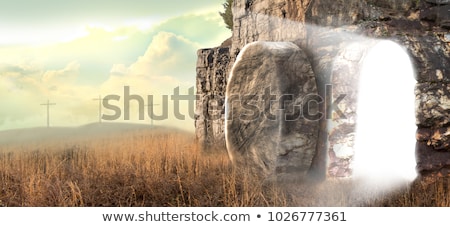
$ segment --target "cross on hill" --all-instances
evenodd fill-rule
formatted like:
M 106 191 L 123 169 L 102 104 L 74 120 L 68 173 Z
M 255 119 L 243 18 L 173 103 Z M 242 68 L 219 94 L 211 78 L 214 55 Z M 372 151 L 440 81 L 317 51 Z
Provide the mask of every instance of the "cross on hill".
M 50 126 L 50 112 L 49 110 L 51 105 L 56 105 L 56 103 L 50 103 L 48 99 L 47 101 L 48 102 L 40 105 L 47 106 L 47 128 L 51 127 Z
M 154 106 L 158 106 L 160 104 L 153 104 L 153 102 L 153 101 L 149 103 L 151 104 L 146 105 L 146 106 L 151 108 L 152 109 L 147 112 L 149 113 L 153 113 L 153 108 Z M 154 125 L 154 121 L 152 116 L 150 116 L 151 122 L 151 127 L 155 126 Z
M 98 98 L 93 99 L 93 101 L 98 101 L 99 103 L 98 102 L 99 106 L 98 112 L 99 116 L 98 114 L 99 123 L 102 123 L 102 101 L 107 99 L 102 98 L 100 94 L 98 97 Z

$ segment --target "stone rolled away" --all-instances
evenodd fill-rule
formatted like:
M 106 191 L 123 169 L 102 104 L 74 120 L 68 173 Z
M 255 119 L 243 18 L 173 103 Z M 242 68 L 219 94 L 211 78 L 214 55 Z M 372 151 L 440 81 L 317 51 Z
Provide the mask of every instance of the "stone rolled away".
M 267 179 L 272 179 L 280 181 L 298 181 L 303 179 L 309 170 L 316 149 L 318 128 L 318 121 L 305 119 L 302 115 L 303 110 L 300 106 L 304 106 L 310 101 L 311 95 L 317 95 L 316 81 L 310 64 L 304 52 L 295 44 L 288 42 L 260 42 L 250 43 L 241 51 L 232 69 L 227 87 L 226 98 L 226 129 L 225 134 L 228 153 L 234 163 L 239 167 L 249 168 L 251 172 L 259 175 Z M 317 112 L 317 106 L 311 106 L 311 113 Z

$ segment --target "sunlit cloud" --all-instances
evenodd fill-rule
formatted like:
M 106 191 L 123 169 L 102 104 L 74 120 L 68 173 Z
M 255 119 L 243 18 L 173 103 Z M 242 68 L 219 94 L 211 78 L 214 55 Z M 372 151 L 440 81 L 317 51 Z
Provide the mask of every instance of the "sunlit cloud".
M 42 82 L 49 85 L 54 86 L 56 86 L 60 84 L 70 84 L 75 82 L 76 78 L 79 74 L 79 71 L 80 65 L 78 62 L 74 61 L 69 63 L 68 64 L 65 68 L 58 70 L 53 70 L 47 71 L 43 74 L 42 78 Z
M 160 21 L 186 14 L 204 14 L 212 12 L 216 13 L 222 8 L 221 4 L 223 0 L 198 0 L 194 1 L 174 0 L 168 2 L 152 0 L 122 1 L 108 1 L 102 0 L 94 1 L 82 0 L 68 3 L 55 0 L 27 1 L 27 0 L 3 1 L 0 10 L 0 45 L 11 44 L 28 44 L 35 45 L 50 44 L 56 42 L 69 42 L 88 35 L 86 27 L 98 27 L 107 28 L 107 31 L 112 31 L 119 27 L 135 27 L 142 31 L 146 31 Z
M 131 93 L 142 96 L 148 105 L 147 95 L 153 95 L 156 103 L 161 104 L 163 95 L 172 95 L 175 87 L 180 87 L 181 94 L 187 94 L 189 88 L 195 85 L 196 50 L 200 48 L 218 45 L 231 34 L 223 25 L 219 25 L 220 19 L 216 11 L 203 14 L 191 13 L 158 21 L 143 19 L 135 19 L 125 20 L 123 25 L 100 23 L 86 23 L 74 39 L 64 42 L 56 38 L 48 45 L 35 45 L 40 39 L 36 39 L 36 43 L 0 45 L 0 105 L 4 107 L 0 113 L 0 130 L 17 128 L 40 127 L 46 125 L 46 109 L 42 104 L 48 100 L 57 104 L 51 107 L 51 126 L 76 126 L 98 121 L 98 103 L 93 98 L 115 94 L 123 97 L 116 105 L 123 106 L 123 98 L 124 87 L 128 85 Z M 180 122 L 171 115 L 169 119 L 155 124 L 179 127 L 193 131 L 193 120 L 187 116 L 187 102 L 179 104 L 187 119 Z M 143 120 L 137 117 L 137 106 L 134 102 L 131 106 L 133 115 L 128 122 L 120 118 L 116 121 L 149 124 L 150 120 L 147 115 Z M 169 104 L 169 112 L 173 113 L 173 103 Z M 161 111 L 161 107 L 155 107 L 156 112 Z M 211 38 L 210 33 L 219 34 Z M 191 27 L 186 30 L 184 26 Z
M 147 49 L 144 55 L 140 57 L 135 63 L 130 66 L 130 70 L 132 74 L 145 76 L 150 74 L 164 76 L 171 76 L 183 81 L 192 81 L 193 75 L 194 72 L 190 69 L 195 69 L 196 59 L 196 50 L 201 47 L 197 44 L 192 42 L 181 36 L 178 36 L 172 33 L 165 32 L 161 32 L 155 35 L 151 43 Z

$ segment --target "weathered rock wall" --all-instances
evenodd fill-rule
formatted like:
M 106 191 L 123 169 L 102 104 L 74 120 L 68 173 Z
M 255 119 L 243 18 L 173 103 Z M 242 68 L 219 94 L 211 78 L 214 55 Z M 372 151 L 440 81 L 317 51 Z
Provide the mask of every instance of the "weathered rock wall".
M 233 7 L 233 25 L 232 48 L 231 53 L 235 56 L 245 45 L 254 41 L 290 41 L 299 39 L 304 40 L 306 36 L 304 23 L 306 12 L 312 0 L 298 1 L 275 0 L 271 1 L 241 0 L 235 0 Z
M 224 121 L 224 106 L 226 86 L 226 79 L 229 70 L 230 58 L 229 47 L 216 47 L 218 48 L 202 49 L 198 51 L 197 72 L 196 86 L 198 99 L 197 99 L 196 105 L 195 128 L 198 141 L 204 151 L 225 150 Z
M 416 124 L 418 125 L 417 136 L 418 141 L 416 150 L 418 163 L 417 168 L 422 175 L 435 174 L 445 176 L 450 176 L 450 75 L 450 40 L 445 41 L 442 35 L 438 34 L 434 36 L 422 37 L 414 37 L 410 49 L 414 57 L 418 62 L 424 59 L 429 60 L 418 64 L 418 83 L 416 86 Z
M 390 39 L 402 45 L 407 49 L 416 68 L 417 80 L 416 94 L 417 138 L 418 142 L 417 151 L 418 171 L 424 174 L 439 171 L 445 174 L 450 165 L 447 160 L 450 160 L 450 122 L 450 88 L 450 35 L 448 28 L 450 14 L 446 13 L 449 6 L 449 1 L 383 0 L 353 0 L 349 1 L 337 0 L 267 0 L 263 1 L 247 0 L 234 0 L 234 22 L 232 42 L 228 56 L 207 55 L 199 51 L 199 59 L 211 59 L 206 67 L 199 62 L 197 89 L 201 101 L 197 102 L 198 117 L 196 121 L 197 135 L 206 147 L 211 145 L 224 147 L 223 120 L 207 121 L 211 107 L 210 100 L 217 100 L 218 112 L 223 111 L 224 95 L 227 75 L 239 52 L 245 45 L 254 41 L 291 41 L 307 52 L 316 77 L 318 93 L 325 97 L 325 84 L 329 84 L 335 58 L 346 45 L 363 37 Z M 331 154 L 327 143 L 328 139 L 327 122 L 322 120 L 319 134 L 317 151 L 312 167 L 323 176 Z M 217 80 L 222 81 L 218 86 L 208 82 Z M 215 59 L 228 59 L 226 64 Z M 325 111 L 325 106 L 320 106 L 320 111 Z M 218 70 L 221 76 L 214 76 Z

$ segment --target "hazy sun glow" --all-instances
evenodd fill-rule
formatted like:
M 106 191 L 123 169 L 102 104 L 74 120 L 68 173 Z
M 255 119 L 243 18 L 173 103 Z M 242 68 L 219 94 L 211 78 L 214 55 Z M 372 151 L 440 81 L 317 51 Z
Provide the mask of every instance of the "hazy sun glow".
M 32 28 L 25 30 L 20 30 L 13 28 L 7 30 L 8 32 L 3 33 L 0 37 L 0 45 L 30 45 L 35 46 L 53 44 L 57 43 L 68 42 L 84 37 L 90 34 L 82 25 L 77 27 L 65 28 Z

